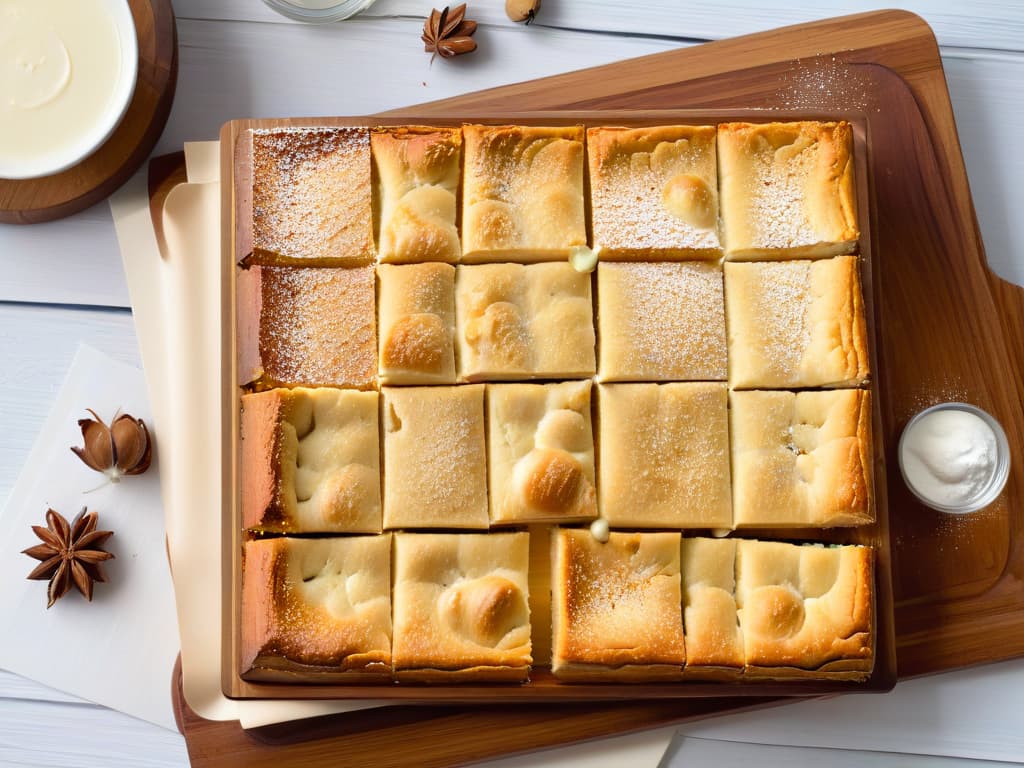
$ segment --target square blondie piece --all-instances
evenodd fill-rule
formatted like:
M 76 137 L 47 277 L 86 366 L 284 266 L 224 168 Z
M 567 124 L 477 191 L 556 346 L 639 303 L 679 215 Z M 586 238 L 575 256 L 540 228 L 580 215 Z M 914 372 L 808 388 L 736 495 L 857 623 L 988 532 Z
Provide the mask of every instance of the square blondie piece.
M 376 532 L 382 531 L 378 434 L 378 393 L 325 388 L 296 388 L 244 394 L 241 399 L 241 498 L 243 527 L 256 531 L 282 533 Z
M 583 191 L 584 159 L 584 130 L 582 126 L 556 127 L 464 125 L 463 130 L 465 150 L 462 229 L 463 261 L 469 263 L 504 261 L 526 262 L 565 260 L 573 247 L 587 244 Z
M 529 533 L 425 534 L 400 533 L 395 536 L 394 636 L 393 659 L 395 674 L 399 681 L 428 682 L 526 681 L 532 661 L 528 582 Z
M 725 380 L 727 376 L 727 352 L 723 274 L 720 266 L 703 262 L 677 263 L 601 263 L 598 267 L 598 320 L 600 344 L 600 381 L 618 381 Z
M 856 386 L 866 381 L 870 372 L 865 313 L 856 256 L 843 256 L 828 260 L 748 263 L 727 263 L 725 267 L 726 311 L 728 322 L 730 383 L 736 389 Z
M 383 388 L 384 491 L 384 528 L 488 528 L 484 399 L 484 385 L 436 387 Z
M 734 475 L 733 501 L 736 527 L 843 526 L 867 524 L 875 520 L 872 500 L 871 395 L 867 390 L 802 391 L 801 392 L 735 391 L 731 393 L 732 466 Z
M 839 546 L 829 547 L 746 540 L 737 541 L 737 604 L 744 645 L 745 676 L 784 679 L 807 677 L 818 679 L 864 680 L 871 674 L 874 662 L 874 595 L 873 550 L 862 546 Z
M 736 539 L 683 538 L 681 562 L 684 608 L 684 624 L 687 659 L 686 676 L 701 679 L 735 679 L 741 674 L 744 666 L 744 652 L 742 636 L 739 626 L 735 594 Z
M 594 250 L 599 250 L 602 260 L 632 260 L 698 258 L 718 259 L 722 253 L 718 233 L 718 204 L 716 156 L 716 128 L 712 126 L 660 126 L 630 129 L 609 127 L 589 128 L 587 134 Z
M 859 238 L 854 183 L 853 132 L 849 123 L 796 122 L 759 124 L 741 123 L 722 124 L 718 128 L 718 149 L 722 228 L 726 256 L 729 260 L 819 258 L 854 252 Z
M 459 379 L 465 381 L 579 378 L 589 377 L 595 373 L 595 339 L 589 275 L 579 273 L 566 262 L 524 265 L 516 264 L 459 265 L 456 277 L 456 307 Z
M 241 384 L 256 383 L 262 387 L 284 386 L 333 387 L 367 389 L 374 387 L 377 372 L 374 268 L 308 268 L 256 266 L 238 271 L 236 286 L 238 314 L 239 379 Z
M 252 152 L 251 229 L 243 228 L 239 241 L 242 252 L 238 255 L 253 264 L 323 266 L 357 266 L 371 263 L 375 257 L 372 206 L 370 141 L 368 129 L 357 127 L 263 128 L 251 131 Z
M 391 682 L 391 602 L 390 579 L 391 535 L 312 539 L 276 538 L 245 541 L 243 552 L 240 637 L 241 643 L 240 675 L 247 680 L 294 682 Z
M 371 135 L 372 154 L 379 184 L 378 197 L 380 207 L 379 258 L 381 263 L 408 263 L 434 261 L 453 263 L 459 260 L 461 248 L 456 222 L 456 201 L 459 183 L 462 136 L 459 128 L 401 126 L 375 129 Z
M 378 301 L 379 323 L 379 375 L 382 384 L 454 384 L 456 380 L 454 343 L 455 327 L 454 282 L 456 269 L 449 264 L 435 263 L 401 265 L 380 265 L 378 269 L 379 289 Z
M 491 523 L 526 523 L 588 520 L 597 516 L 595 480 L 594 443 L 591 422 L 591 381 L 579 381 L 553 384 L 491 384 L 487 388 L 489 451 L 488 456 Z
M 552 595 L 553 675 L 563 681 L 645 681 L 681 679 L 686 657 L 681 608 L 680 555 L 679 533 L 611 533 L 607 542 L 599 542 L 588 530 L 553 529 Z
M 598 496 L 600 513 L 614 527 L 663 528 L 732 528 L 727 399 L 726 385 L 718 383 L 600 384 L 598 396 L 599 470 Z

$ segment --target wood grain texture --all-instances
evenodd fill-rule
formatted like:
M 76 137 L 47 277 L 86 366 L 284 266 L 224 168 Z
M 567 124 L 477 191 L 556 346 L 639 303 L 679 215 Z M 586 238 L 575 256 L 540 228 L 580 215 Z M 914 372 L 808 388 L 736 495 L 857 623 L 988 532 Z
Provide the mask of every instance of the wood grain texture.
M 170 0 L 127 0 L 135 22 L 138 42 L 138 80 L 134 94 L 124 117 L 109 139 L 86 159 L 65 171 L 38 179 L 16 180 L 0 180 L 0 223 L 27 224 L 49 221 L 71 215 L 105 199 L 136 171 L 152 150 L 164 127 L 173 101 L 177 72 L 177 38 L 174 14 Z
M 877 215 L 874 222 L 878 270 L 879 379 L 884 393 L 883 430 L 889 462 L 889 502 L 894 524 L 898 638 L 902 673 L 918 674 L 1024 654 L 1024 606 L 1021 448 L 1024 436 L 1021 327 L 1024 322 L 1024 292 L 993 277 L 986 266 L 935 40 L 926 24 L 908 13 L 879 12 L 672 52 L 431 104 L 392 114 L 456 118 L 471 113 L 496 115 L 529 110 L 781 106 L 863 110 L 873 134 L 873 174 Z M 711 700 L 676 703 L 669 714 L 650 703 L 506 712 L 506 708 L 464 710 L 461 715 L 431 708 L 430 720 L 403 721 L 405 708 L 389 709 L 396 719 L 376 727 L 346 717 L 324 719 L 311 729 L 302 724 L 278 727 L 290 733 L 288 745 L 260 733 L 244 734 L 233 724 L 198 722 L 185 711 L 185 732 L 195 766 L 235 765 L 235 755 L 245 753 L 250 766 L 285 760 L 301 766 L 327 765 L 335 755 L 365 756 L 377 765 L 454 764 L 543 745 L 553 729 L 564 743 L 588 737 L 587 726 L 574 727 L 573 718 L 599 719 L 604 735 L 705 715 Z M 894 465 L 896 438 L 911 414 L 932 402 L 962 398 L 986 407 L 1002 422 L 1014 447 L 1016 464 L 1006 491 L 997 503 L 979 515 L 953 519 L 930 512 L 910 498 Z M 474 722 L 470 744 L 455 741 L 454 724 Z M 717 700 L 723 710 L 739 703 Z

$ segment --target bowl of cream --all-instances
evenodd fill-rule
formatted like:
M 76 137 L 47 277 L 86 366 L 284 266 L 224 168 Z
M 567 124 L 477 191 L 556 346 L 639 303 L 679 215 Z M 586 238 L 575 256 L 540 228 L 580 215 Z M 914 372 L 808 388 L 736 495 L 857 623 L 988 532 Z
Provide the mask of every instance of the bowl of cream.
M 134 93 L 138 69 L 138 52 L 135 25 L 126 0 L 0 0 L 0 179 L 24 179 L 52 175 L 73 166 L 92 154 L 108 139 L 123 118 Z
M 901 436 L 898 449 L 900 468 L 907 486 L 916 497 L 931 508 L 948 513 L 965 513 L 977 511 L 991 504 L 1003 490 L 1009 476 L 1010 456 L 1007 438 L 1000 424 L 988 413 L 972 405 L 950 401 L 922 410 L 909 421 Z

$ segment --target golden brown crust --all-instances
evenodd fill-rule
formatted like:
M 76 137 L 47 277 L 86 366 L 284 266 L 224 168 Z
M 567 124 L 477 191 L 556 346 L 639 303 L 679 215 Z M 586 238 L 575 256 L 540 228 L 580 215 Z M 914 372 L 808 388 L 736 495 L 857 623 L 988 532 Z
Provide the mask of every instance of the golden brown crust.
M 723 241 L 728 259 L 801 258 L 818 258 L 853 252 L 859 239 L 854 182 L 852 127 L 846 121 L 833 123 L 807 122 L 758 124 L 729 123 L 718 126 L 718 147 Z
M 722 268 L 718 265 L 699 262 L 677 263 L 601 263 L 598 267 L 598 320 L 600 335 L 600 381 L 690 381 L 725 380 L 727 376 L 727 355 L 725 309 Z
M 636 128 L 601 127 L 588 129 L 587 136 L 594 246 L 605 260 L 629 259 L 719 258 L 721 251 L 717 230 L 718 220 L 716 153 L 716 130 L 714 126 L 659 126 Z
M 871 392 L 864 390 L 834 390 L 815 392 L 732 392 L 730 413 L 732 442 L 733 492 L 736 527 L 841 526 L 868 524 L 874 521 L 871 455 Z
M 606 543 L 598 542 L 588 530 L 558 529 L 553 530 L 552 597 L 553 647 L 552 672 L 559 679 L 657 680 L 681 678 L 686 655 L 682 621 L 679 564 L 681 536 L 677 533 L 612 533 Z
M 487 396 L 489 448 L 489 485 L 491 520 L 496 523 L 562 522 L 591 519 L 597 516 L 593 435 L 591 421 L 590 381 L 553 384 L 514 384 L 488 385 Z
M 379 355 L 379 371 L 383 384 L 454 384 L 456 378 L 454 345 L 455 327 L 454 287 L 455 269 L 451 265 L 436 263 L 403 265 L 382 265 L 378 267 L 379 287 L 378 303 L 380 348 Z
M 596 370 L 593 314 L 589 276 L 578 272 L 567 263 L 459 265 L 456 277 L 456 303 L 459 380 L 464 381 L 576 378 L 590 377 Z
M 857 256 L 842 256 L 832 259 L 813 261 L 726 263 L 725 272 L 730 384 L 736 389 L 832 386 L 854 386 L 866 382 L 870 373 L 866 326 Z
M 737 543 L 737 604 L 744 641 L 746 664 L 745 675 L 773 677 L 781 679 L 802 676 L 824 679 L 866 679 L 874 667 L 874 644 L 873 553 L 870 548 L 855 546 L 830 547 L 800 546 L 775 542 L 741 541 Z
M 328 386 L 369 389 L 375 385 L 377 368 L 376 355 L 375 284 L 373 267 L 345 268 L 311 268 L 256 266 L 239 272 L 237 285 L 240 337 L 239 379 L 242 384 L 256 382 L 259 387 Z
M 735 563 L 736 541 L 731 539 L 698 538 L 683 538 L 681 561 L 684 607 L 684 622 L 688 676 L 718 677 L 739 674 L 744 664 L 743 640 L 739 627 L 735 597 Z
M 483 384 L 455 387 L 387 387 L 383 389 L 384 479 L 384 528 L 488 528 L 484 396 Z
M 582 126 L 558 127 L 465 125 L 462 130 L 465 144 L 462 230 L 463 262 L 560 260 L 566 258 L 571 248 L 587 243 L 583 195 L 584 130 Z
M 395 536 L 394 643 L 394 666 L 398 680 L 456 682 L 460 681 L 525 680 L 532 662 L 531 652 L 528 585 L 529 533 L 485 534 L 418 534 L 400 533 Z
M 459 185 L 462 136 L 460 129 L 421 126 L 375 128 L 371 135 L 372 152 L 379 183 L 379 203 L 380 217 L 378 238 L 381 263 L 407 263 L 436 261 L 454 263 L 459 260 L 461 249 L 456 222 L 456 198 Z
M 264 532 L 293 533 L 348 532 L 380 532 L 381 512 L 378 436 L 378 394 L 325 388 L 290 390 L 279 389 L 242 395 L 240 471 L 243 527 Z
M 257 264 L 323 266 L 356 266 L 371 263 L 375 256 L 371 204 L 372 198 L 369 130 L 357 127 L 264 129 L 252 131 L 252 254 L 250 262 Z
M 730 528 L 732 523 L 728 437 L 727 393 L 725 383 L 601 384 L 598 391 L 600 456 L 598 497 L 601 514 L 614 526 L 660 528 Z
M 300 539 L 282 538 L 246 541 L 244 548 L 242 585 L 241 676 L 248 680 L 301 679 L 313 681 L 339 678 L 343 680 L 389 679 L 391 662 L 390 535 L 322 539 Z

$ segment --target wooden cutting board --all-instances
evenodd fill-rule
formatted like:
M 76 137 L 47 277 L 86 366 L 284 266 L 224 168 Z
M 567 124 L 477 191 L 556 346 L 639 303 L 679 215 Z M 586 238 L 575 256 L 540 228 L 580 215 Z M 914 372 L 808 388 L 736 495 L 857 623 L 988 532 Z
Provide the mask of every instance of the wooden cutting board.
M 877 214 L 871 223 L 880 278 L 876 305 L 879 368 L 893 544 L 899 665 L 900 676 L 917 675 L 1024 655 L 1024 290 L 1001 281 L 987 269 L 936 41 L 923 20 L 906 12 L 883 11 L 808 24 L 656 55 L 441 101 L 388 115 L 458 119 L 463 115 L 555 110 L 706 108 L 860 111 L 866 116 L 873 143 L 871 171 Z M 245 732 L 237 724 L 204 721 L 189 710 L 175 684 L 175 701 L 194 766 L 328 766 L 342 759 L 349 766 L 451 765 L 705 716 L 751 704 L 750 700 L 731 699 L 568 706 L 394 707 Z M 920 505 L 903 485 L 896 462 L 896 443 L 906 420 L 921 408 L 942 400 L 963 400 L 983 407 L 1001 420 L 1010 441 L 1014 464 L 1005 494 L 984 512 L 958 517 L 935 513 Z

